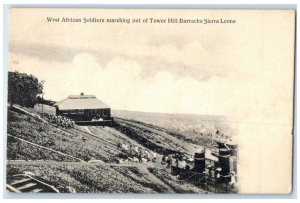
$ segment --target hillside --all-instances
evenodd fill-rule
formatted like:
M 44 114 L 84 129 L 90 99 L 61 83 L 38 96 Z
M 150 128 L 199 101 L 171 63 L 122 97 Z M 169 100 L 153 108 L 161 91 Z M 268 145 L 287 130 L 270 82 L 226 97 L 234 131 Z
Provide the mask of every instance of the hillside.
M 8 110 L 7 169 L 7 182 L 9 183 L 13 174 L 23 173 L 28 171 L 33 173 L 38 177 L 50 183 L 62 192 L 69 192 L 67 188 L 73 188 L 76 192 L 141 193 L 205 193 L 209 192 L 208 190 L 190 183 L 180 180 L 176 176 L 172 176 L 166 166 L 161 164 L 162 154 L 172 152 L 180 151 L 184 153 L 191 154 L 201 146 L 186 143 L 176 137 L 169 134 L 161 128 L 124 119 L 116 119 L 116 127 L 83 127 L 75 126 L 75 128 L 65 129 L 53 125 L 27 113 L 23 112 L 16 110 Z M 134 163 L 126 159 L 120 162 L 125 153 L 118 148 L 118 143 L 124 143 L 150 150 L 150 152 L 154 150 L 158 153 L 157 162 L 139 163 Z M 26 111 L 33 113 L 38 113 L 38 109 L 25 108 Z M 132 133 L 128 134 L 129 129 Z
M 234 135 L 235 131 L 229 124 L 228 118 L 224 116 L 203 115 L 191 114 L 176 114 L 160 113 L 140 112 L 136 111 L 114 110 L 112 113 L 115 117 L 135 122 L 163 131 L 176 138 L 185 142 L 202 146 L 212 147 L 212 141 L 218 140 L 224 142 L 228 141 Z

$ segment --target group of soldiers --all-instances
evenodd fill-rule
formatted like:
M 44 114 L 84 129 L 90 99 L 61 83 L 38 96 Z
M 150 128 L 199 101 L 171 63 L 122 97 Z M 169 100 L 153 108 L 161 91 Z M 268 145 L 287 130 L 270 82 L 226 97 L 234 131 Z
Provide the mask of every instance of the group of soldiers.
M 43 113 L 43 116 L 48 119 L 49 122 L 53 124 L 56 124 L 58 128 L 60 126 L 67 129 L 68 128 L 73 128 L 75 124 L 74 121 L 67 117 L 61 116 L 60 115 L 58 116 L 46 113 Z
M 120 150 L 124 153 L 125 153 L 128 158 L 129 159 L 134 162 L 150 162 L 148 161 L 156 162 L 157 157 L 157 153 L 153 151 L 147 150 L 149 149 L 144 149 L 141 147 L 124 143 L 118 143 L 118 150 Z
M 157 160 L 157 153 L 153 151 L 147 150 L 149 149 L 144 149 L 141 147 L 129 144 L 123 143 L 118 143 L 117 148 L 118 146 L 118 150 L 122 151 L 122 152 L 126 157 L 128 159 L 132 161 L 133 162 L 150 162 L 148 161 L 156 162 Z M 166 168 L 171 168 L 175 162 L 176 167 L 178 167 L 184 169 L 190 169 L 191 167 L 191 161 L 186 158 L 181 154 L 177 153 L 179 154 L 166 154 L 162 156 L 161 163 L 162 165 L 166 165 Z
M 166 165 L 166 168 L 170 170 L 172 175 L 176 176 L 176 177 L 184 180 L 186 179 L 190 180 L 190 178 L 195 176 L 195 174 L 199 174 L 195 180 L 204 181 L 205 183 L 214 182 L 217 184 L 224 183 L 224 177 L 221 175 L 222 169 L 220 166 L 216 168 L 209 164 L 205 166 L 204 172 L 198 173 L 196 168 L 194 171 L 194 157 L 190 157 L 190 155 L 186 155 L 178 152 L 173 154 L 165 154 L 162 156 L 161 163 L 162 165 Z M 118 160 L 118 163 L 146 163 L 151 161 L 153 162 L 157 162 L 157 153 L 141 147 L 125 143 L 118 143 L 118 148 L 122 153 L 123 157 Z M 227 186 L 234 188 L 236 183 L 236 176 L 234 171 L 231 171 L 228 177 L 230 179 L 226 182 Z
M 188 179 L 194 174 L 197 173 L 197 170 L 194 170 L 194 159 L 184 155 L 177 153 L 179 154 L 167 155 L 163 155 L 161 162 L 162 165 L 168 165 L 165 167 L 170 169 L 172 174 L 178 177 L 182 176 L 184 179 L 184 177 Z M 216 181 L 216 183 L 222 182 L 224 178 L 221 176 L 222 169 L 220 166 L 215 168 L 211 165 L 209 164 L 205 166 L 205 169 L 202 174 L 206 177 L 206 181 Z M 235 171 L 231 171 L 228 177 L 230 181 L 226 181 L 228 185 L 229 186 L 233 188 L 235 186 L 236 182 L 236 176 Z M 191 172 L 193 173 L 188 173 Z
M 174 166 L 173 164 L 174 162 L 176 167 L 183 169 L 189 170 L 192 166 L 193 159 L 186 157 L 185 157 L 181 154 L 177 153 L 175 154 L 163 155 L 161 162 L 162 165 L 168 165 L 165 167 L 170 168 L 173 166 Z

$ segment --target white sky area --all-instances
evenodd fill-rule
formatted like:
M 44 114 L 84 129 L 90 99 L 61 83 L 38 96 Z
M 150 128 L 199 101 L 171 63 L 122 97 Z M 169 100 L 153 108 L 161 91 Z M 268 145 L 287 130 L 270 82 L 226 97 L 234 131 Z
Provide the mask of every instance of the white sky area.
M 43 12 L 39 10 L 27 12 L 25 8 L 16 15 L 11 11 L 9 30 L 9 69 L 32 74 L 45 81 L 45 98 L 57 101 L 65 98 L 71 94 L 78 94 L 82 92 L 95 95 L 114 109 L 119 109 L 151 112 L 188 113 L 232 116 L 237 117 L 257 116 L 264 109 L 264 115 L 273 114 L 280 116 L 285 110 L 284 104 L 286 100 L 292 100 L 292 92 L 285 92 L 286 88 L 291 88 L 291 70 L 281 71 L 292 52 L 293 41 L 286 36 L 286 32 L 276 32 L 281 30 L 291 31 L 288 22 L 281 24 L 276 23 L 285 17 L 285 13 L 278 15 L 260 13 L 226 12 L 190 11 L 178 10 L 168 12 L 159 10 L 155 11 L 120 11 L 113 13 L 108 10 L 73 11 L 61 10 Z M 218 19 L 223 18 L 237 20 L 237 24 L 124 24 L 78 23 L 46 23 L 46 17 L 66 17 L 81 18 L 85 17 L 110 18 L 166 18 L 171 17 L 191 19 L 200 18 Z M 265 109 L 272 101 L 277 102 L 277 108 L 269 111 Z M 262 16 L 265 23 L 260 23 Z M 273 40 L 280 39 L 280 44 Z M 288 60 L 290 66 L 293 60 Z

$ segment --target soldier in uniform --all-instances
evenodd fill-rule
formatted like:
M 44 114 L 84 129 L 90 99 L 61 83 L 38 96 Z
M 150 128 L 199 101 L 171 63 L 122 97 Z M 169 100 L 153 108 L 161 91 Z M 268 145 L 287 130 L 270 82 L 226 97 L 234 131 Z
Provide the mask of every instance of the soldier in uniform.
M 167 160 L 167 156 L 165 155 L 163 155 L 161 162 L 162 165 L 165 165 Z
M 157 155 L 156 152 L 153 151 L 152 154 L 152 162 L 156 162 Z
M 167 168 L 171 168 L 172 164 L 172 157 L 170 154 L 167 159 Z
M 145 150 L 145 159 L 148 161 L 150 161 L 150 152 L 147 150 Z
M 232 187 L 230 188 L 234 188 L 234 187 L 236 183 L 236 176 L 234 171 L 232 171 L 230 175 L 231 175 L 231 182 L 230 180 L 229 185 Z
M 219 166 L 216 170 L 216 172 L 215 176 L 216 182 L 220 182 L 221 180 L 221 174 L 220 174 L 222 170 Z

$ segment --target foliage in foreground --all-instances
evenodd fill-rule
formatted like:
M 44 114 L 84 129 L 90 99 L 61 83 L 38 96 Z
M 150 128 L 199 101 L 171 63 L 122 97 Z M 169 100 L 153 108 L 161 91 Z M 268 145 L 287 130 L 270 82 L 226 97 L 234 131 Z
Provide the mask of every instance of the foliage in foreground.
M 43 85 L 35 76 L 26 74 L 27 73 L 20 73 L 16 71 L 17 72 L 8 72 L 8 101 L 11 107 L 14 103 L 22 106 L 33 107 L 37 102 L 37 95 L 42 93 L 43 89 Z

